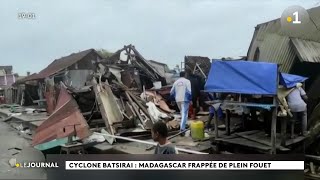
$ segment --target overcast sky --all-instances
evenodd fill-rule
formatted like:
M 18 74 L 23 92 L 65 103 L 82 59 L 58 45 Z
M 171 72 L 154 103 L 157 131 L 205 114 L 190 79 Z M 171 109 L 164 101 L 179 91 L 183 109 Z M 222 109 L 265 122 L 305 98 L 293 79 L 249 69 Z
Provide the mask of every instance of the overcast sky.
M 0 65 L 13 65 L 14 71 L 24 76 L 27 71 L 37 72 L 44 68 L 55 59 L 83 50 L 91 48 L 104 48 L 113 52 L 128 44 L 133 44 L 146 59 L 152 59 L 166 63 L 171 67 L 182 62 L 185 55 L 192 55 L 207 56 L 211 58 L 236 57 L 246 55 L 256 24 L 279 18 L 284 10 L 290 5 L 300 5 L 306 9 L 320 5 L 319 0 L 68 0 L 56 0 L 52 1 L 36 0 L 1 0 L 0 5 Z M 35 13 L 37 19 L 31 20 L 18 19 L 18 13 L 29 12 Z

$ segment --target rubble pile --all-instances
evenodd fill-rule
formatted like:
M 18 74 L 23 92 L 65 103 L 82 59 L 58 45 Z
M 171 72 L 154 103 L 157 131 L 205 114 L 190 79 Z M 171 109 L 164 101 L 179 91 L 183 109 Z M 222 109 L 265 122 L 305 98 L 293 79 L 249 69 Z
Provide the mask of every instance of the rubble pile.
M 96 50 L 90 49 L 68 55 L 55 60 L 40 72 L 32 74 L 16 82 L 13 86 L 15 91 L 12 105 L 3 105 L 0 110 L 5 116 L 0 118 L 19 131 L 20 134 L 32 141 L 32 147 L 42 151 L 49 151 L 60 148 L 60 152 L 72 153 L 87 153 L 86 149 L 91 148 L 90 152 L 105 151 L 111 148 L 123 152 L 122 144 L 132 148 L 128 153 L 136 153 L 134 143 L 139 143 L 138 151 L 145 150 L 144 153 L 150 153 L 147 146 L 153 145 L 151 141 L 151 129 L 154 123 L 161 121 L 166 122 L 170 135 L 174 135 L 173 143 L 182 141 L 192 141 L 192 137 L 179 138 L 181 116 L 176 104 L 171 102 L 170 91 L 173 83 L 179 76 L 176 70 L 170 70 L 166 64 L 151 60 L 147 60 L 137 51 L 133 45 L 128 45 L 117 51 L 110 56 L 103 56 Z M 210 150 L 211 146 L 209 141 L 204 141 L 196 146 L 192 145 L 193 151 L 181 148 L 181 152 L 197 154 Z M 187 142 L 181 144 L 188 144 Z
M 152 90 L 153 82 L 159 81 L 166 85 L 165 78 L 160 75 L 135 49 L 133 45 L 129 45 L 120 50 L 104 62 L 99 63 L 91 81 L 91 91 L 94 91 L 97 108 L 100 110 L 101 117 L 104 121 L 108 133 L 113 134 L 117 133 L 119 128 L 123 128 L 127 129 L 137 127 L 148 131 L 156 121 L 163 120 L 169 121 L 173 119 L 172 113 L 176 111 L 170 109 L 166 102 L 161 95 Z M 121 60 L 120 56 L 124 51 L 127 56 L 126 61 Z M 151 89 L 151 91 L 147 91 L 146 89 Z M 120 73 L 121 77 L 117 77 Z M 92 119 L 88 119 L 89 121 L 93 121 Z
M 175 111 L 169 103 L 169 96 L 171 85 L 167 86 L 166 78 L 162 76 L 156 69 L 145 60 L 133 46 L 129 45 L 118 51 L 107 59 L 103 59 L 96 63 L 96 68 L 86 77 L 85 84 L 81 87 L 76 87 L 72 86 L 72 79 L 68 81 L 60 81 L 60 84 L 52 83 L 56 80 L 45 80 L 44 87 L 51 87 L 45 89 L 46 99 L 50 99 L 49 103 L 52 110 L 48 119 L 43 122 L 37 129 L 33 141 L 34 146 L 40 145 L 44 143 L 48 143 L 53 140 L 64 138 L 68 138 L 68 142 L 74 141 L 71 137 L 72 135 L 90 142 L 98 135 L 94 132 L 105 132 L 111 135 L 131 134 L 132 136 L 145 133 L 150 136 L 150 129 L 154 123 L 161 120 L 167 123 L 170 130 L 179 129 L 179 123 L 173 114 Z M 154 88 L 154 83 L 161 84 L 160 89 Z M 133 130 L 140 129 L 139 133 L 130 132 Z M 59 92 L 58 98 L 54 97 Z M 165 100 L 162 95 L 167 96 Z M 92 137 L 91 140 L 86 139 Z

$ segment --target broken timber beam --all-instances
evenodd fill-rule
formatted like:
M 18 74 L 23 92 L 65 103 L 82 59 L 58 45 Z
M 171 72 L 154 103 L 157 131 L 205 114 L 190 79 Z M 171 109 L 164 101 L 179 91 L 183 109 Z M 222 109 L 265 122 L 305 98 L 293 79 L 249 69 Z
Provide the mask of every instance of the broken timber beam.
M 135 104 L 132 99 L 128 93 L 129 92 L 125 92 L 126 95 L 130 103 L 128 103 L 130 109 L 132 109 L 133 114 L 137 116 L 138 116 L 138 118 L 142 124 L 144 126 L 145 126 L 145 122 L 144 124 L 143 119 L 139 111 L 134 105 Z
M 92 81 L 94 90 L 101 114 L 105 122 L 105 124 L 109 133 L 113 134 L 115 133 L 115 129 L 113 128 L 113 124 L 119 122 L 123 121 L 123 116 L 116 101 L 112 92 L 107 82 L 103 82 L 107 84 L 104 87 L 103 85 L 100 77 L 100 83 L 97 83 L 96 79 L 94 77 Z
M 148 112 L 148 111 L 145 106 L 141 104 L 137 98 L 130 92 L 128 92 L 128 95 L 130 95 L 133 101 L 134 99 L 135 102 L 143 112 L 143 113 L 147 115 L 150 120 L 151 118 L 151 117 Z

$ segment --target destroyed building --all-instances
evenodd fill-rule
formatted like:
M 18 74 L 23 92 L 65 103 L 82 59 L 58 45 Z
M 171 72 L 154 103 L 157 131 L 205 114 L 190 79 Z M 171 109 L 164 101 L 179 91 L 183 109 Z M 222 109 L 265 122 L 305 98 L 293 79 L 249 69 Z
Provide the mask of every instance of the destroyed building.
M 103 59 L 95 50 L 91 49 L 77 53 L 55 60 L 39 73 L 33 74 L 15 83 L 16 88 L 23 87 L 23 92 L 21 96 L 23 107 L 11 106 L 9 112 L 17 114 L 13 119 L 20 121 L 19 119 L 27 118 L 31 115 L 24 115 L 20 117 L 19 113 L 26 114 L 36 112 L 39 119 L 34 122 L 23 123 L 23 129 L 29 128 L 33 137 L 33 146 L 40 150 L 46 150 L 60 146 L 73 141 L 80 140 L 84 143 L 92 140 L 93 137 L 102 136 L 98 133 L 106 133 L 110 135 L 116 135 L 134 137 L 150 137 L 150 130 L 154 122 L 161 120 L 166 122 L 169 129 L 173 132 L 179 129 L 179 124 L 174 114 L 176 107 L 171 105 L 168 101 L 168 96 L 171 88 L 172 78 L 168 76 L 171 72 L 165 64 L 147 60 L 137 51 L 133 45 L 128 45 L 114 53 L 109 57 Z M 46 108 L 45 117 L 43 115 L 41 106 Z M 113 138 L 105 138 L 109 143 L 113 143 Z M 36 105 L 30 109 L 27 105 Z M 205 146 L 206 149 L 211 146 Z
M 116 65 L 124 70 L 121 73 L 121 81 L 128 87 L 138 87 L 141 91 L 144 85 L 146 89 L 152 88 L 154 82 L 160 81 L 164 87 L 167 83 L 165 77 L 152 66 L 150 62 L 145 59 L 135 48 L 133 45 L 128 45 L 114 53 L 114 54 L 110 57 L 102 64 L 109 66 L 110 65 Z
M 300 34 L 289 34 L 281 28 L 281 21 L 278 19 L 260 24 L 256 26 L 247 56 L 248 60 L 255 61 L 266 61 L 276 63 L 280 65 L 280 71 L 286 73 L 301 75 L 309 78 L 306 84 L 307 93 L 309 97 L 315 99 L 320 96 L 319 92 L 320 76 L 319 72 L 320 64 L 320 31 L 317 29 L 320 24 L 320 7 L 316 7 L 308 10 L 311 21 L 302 27 Z
M 208 57 L 196 56 L 185 56 L 184 63 L 184 69 L 193 72 L 194 74 L 199 76 L 205 79 L 206 79 L 209 73 L 211 65 L 211 61 Z
M 173 84 L 176 79 L 175 77 L 177 76 L 177 72 L 170 70 L 167 64 L 161 63 L 157 61 L 151 60 L 149 60 L 150 65 L 154 67 L 163 77 L 165 77 L 167 83 L 169 84 Z
M 24 93 L 19 96 L 24 96 L 23 101 L 23 105 L 42 104 L 42 105 L 46 104 L 49 115 L 53 110 L 55 106 L 55 98 L 56 100 L 58 95 L 56 85 L 61 81 L 67 85 L 76 89 L 78 89 L 86 85 L 86 81 L 87 82 L 91 80 L 87 78 L 96 68 L 96 64 L 102 60 L 102 57 L 93 49 L 89 49 L 84 51 L 83 51 L 66 56 L 55 60 L 44 69 L 39 72 L 40 73 L 30 75 L 16 83 L 18 85 L 23 84 L 25 89 L 24 88 Z

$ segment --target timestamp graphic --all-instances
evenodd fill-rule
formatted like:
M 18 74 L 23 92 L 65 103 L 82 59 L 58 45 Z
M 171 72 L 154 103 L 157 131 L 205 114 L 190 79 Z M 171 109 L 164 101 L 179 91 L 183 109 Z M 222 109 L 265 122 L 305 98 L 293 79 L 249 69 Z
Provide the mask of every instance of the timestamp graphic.
M 25 20 L 31 20 L 36 19 L 36 14 L 32 12 L 22 12 L 18 13 L 18 19 Z

